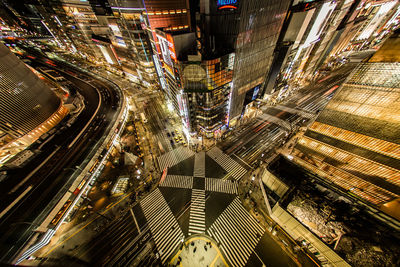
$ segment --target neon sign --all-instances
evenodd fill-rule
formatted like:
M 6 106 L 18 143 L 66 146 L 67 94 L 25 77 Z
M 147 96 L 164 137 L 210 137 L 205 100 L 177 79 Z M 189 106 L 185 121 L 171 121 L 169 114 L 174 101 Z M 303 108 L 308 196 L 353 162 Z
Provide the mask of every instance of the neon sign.
M 237 9 L 237 4 L 238 0 L 218 0 L 217 3 L 218 9 Z

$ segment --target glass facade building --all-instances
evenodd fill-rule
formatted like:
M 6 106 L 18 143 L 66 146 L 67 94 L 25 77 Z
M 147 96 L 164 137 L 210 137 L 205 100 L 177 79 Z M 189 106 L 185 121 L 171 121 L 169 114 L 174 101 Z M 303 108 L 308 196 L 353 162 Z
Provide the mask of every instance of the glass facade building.
M 294 160 L 307 168 L 312 170 L 349 193 L 379 207 L 385 204 L 400 199 L 400 62 L 381 62 L 376 58 L 372 57 L 369 62 L 361 63 L 353 72 L 338 92 L 309 128 L 293 150 Z M 389 38 L 388 48 L 393 51 L 393 42 L 398 42 L 398 38 Z M 385 45 L 377 54 L 381 59 L 385 51 Z
M 211 60 L 206 60 L 197 63 L 193 62 L 187 62 L 179 64 L 179 73 L 181 73 L 181 77 L 183 93 L 187 95 L 188 101 L 188 125 L 191 132 L 195 131 L 204 134 L 209 137 L 216 137 L 213 133 L 228 123 L 227 119 L 228 103 L 233 73 L 234 53 L 222 57 Z
M 238 119 L 246 105 L 245 99 L 248 92 L 263 85 L 272 62 L 272 56 L 283 21 L 289 6 L 289 1 L 277 1 L 273 0 L 263 1 L 250 0 L 246 1 L 237 1 L 232 5 L 224 6 L 219 1 L 191 1 L 190 10 L 187 1 L 175 1 L 168 9 L 157 1 L 145 1 L 146 12 L 153 37 L 153 50 L 158 56 L 160 63 L 155 62 L 156 67 L 163 66 L 162 72 L 158 70 L 161 86 L 182 118 L 186 130 L 193 135 L 197 133 L 209 137 L 218 138 L 223 130 L 229 128 L 230 118 Z
M 240 19 L 239 32 L 235 46 L 235 56 L 233 86 L 231 94 L 231 100 L 229 114 L 230 120 L 236 118 L 241 115 L 244 108 L 244 101 L 247 92 L 256 87 L 264 84 L 272 64 L 273 56 L 274 51 L 285 16 L 289 7 L 290 1 L 271 0 L 265 1 L 250 0 L 241 2 L 240 11 Z

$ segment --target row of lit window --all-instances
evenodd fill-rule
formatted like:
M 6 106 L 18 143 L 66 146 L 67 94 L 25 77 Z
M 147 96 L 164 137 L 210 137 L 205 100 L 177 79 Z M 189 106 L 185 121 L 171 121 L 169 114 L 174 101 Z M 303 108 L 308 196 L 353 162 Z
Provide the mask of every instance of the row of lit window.
M 368 187 L 366 182 L 347 173 L 343 172 L 324 163 L 320 162 L 316 163 L 315 159 L 311 162 L 307 160 L 304 154 L 300 151 L 295 149 L 293 152 L 294 160 L 306 168 L 309 169 L 318 175 L 331 181 L 337 185 L 345 190 L 349 191 L 353 191 L 355 188 L 360 187 L 364 189 L 360 192 L 363 192 L 363 196 L 359 196 L 370 202 L 376 204 L 389 201 L 391 198 L 385 195 L 378 194 L 377 195 L 365 190 Z M 322 165 L 324 165 L 324 170 L 321 169 Z M 326 167 L 331 167 L 329 169 Z
M 349 143 L 359 146 L 378 153 L 384 154 L 388 156 L 400 159 L 400 145 L 358 133 L 350 131 L 329 125 L 318 122 L 314 122 L 309 129 L 331 137 L 342 140 Z
M 164 29 L 167 31 L 171 31 L 175 30 L 186 29 L 190 27 L 187 25 L 183 25 L 185 26 L 180 26 L 168 27 Z
M 347 172 L 329 165 L 321 160 L 317 164 L 314 157 L 312 161 L 308 160 L 302 152 L 296 149 L 292 153 L 296 162 L 304 166 L 320 176 L 330 180 L 337 185 L 342 188 L 353 193 L 363 199 L 376 205 L 388 202 L 395 198 L 398 198 L 398 196 L 386 190 L 376 186 L 366 181 Z
M 334 99 L 344 99 L 358 103 L 363 103 L 377 105 L 381 106 L 385 106 L 394 102 L 398 101 L 400 98 L 400 91 L 396 88 L 390 88 L 374 86 L 363 85 L 345 84 L 343 88 L 339 94 Z
M 187 13 L 187 10 L 185 9 L 178 9 L 176 10 L 169 10 L 155 11 L 147 12 L 147 15 L 151 16 L 156 15 L 168 15 L 179 14 L 183 14 Z
M 352 169 L 370 175 L 374 175 L 382 178 L 391 183 L 396 185 L 400 185 L 400 171 L 391 168 L 369 160 L 360 157 L 349 153 L 345 151 L 319 142 L 305 136 L 299 141 L 299 143 L 316 151 L 320 153 L 336 160 L 343 163 L 346 169 Z
M 366 100 L 362 103 L 356 98 L 360 94 L 344 94 L 342 90 L 338 96 L 331 100 L 326 109 L 334 110 L 364 117 L 372 118 L 393 122 L 400 122 L 400 102 L 395 100 L 397 93 L 393 93 L 386 101 L 385 97 L 377 93 L 372 96 Z

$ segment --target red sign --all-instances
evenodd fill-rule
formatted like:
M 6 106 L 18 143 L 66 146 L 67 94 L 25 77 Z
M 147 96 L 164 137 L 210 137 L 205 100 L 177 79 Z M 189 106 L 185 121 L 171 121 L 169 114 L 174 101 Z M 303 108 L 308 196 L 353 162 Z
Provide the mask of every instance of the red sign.
M 174 42 L 173 38 L 171 34 L 166 34 L 166 36 L 168 43 L 169 50 L 171 58 L 176 62 L 177 60 L 174 44 Z

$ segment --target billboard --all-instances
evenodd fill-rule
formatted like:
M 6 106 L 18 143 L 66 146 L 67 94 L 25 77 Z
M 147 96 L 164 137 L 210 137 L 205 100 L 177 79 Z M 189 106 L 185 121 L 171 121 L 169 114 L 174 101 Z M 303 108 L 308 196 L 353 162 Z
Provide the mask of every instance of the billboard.
M 217 6 L 219 10 L 224 9 L 237 9 L 238 1 L 239 0 L 217 0 Z
M 171 34 L 166 34 L 166 37 L 164 37 L 160 35 L 157 34 L 157 38 L 161 52 L 161 53 L 163 57 L 163 61 L 168 65 L 172 67 L 173 65 L 172 59 L 173 60 L 176 62 L 177 58 L 176 59 L 175 48 L 173 38 Z

